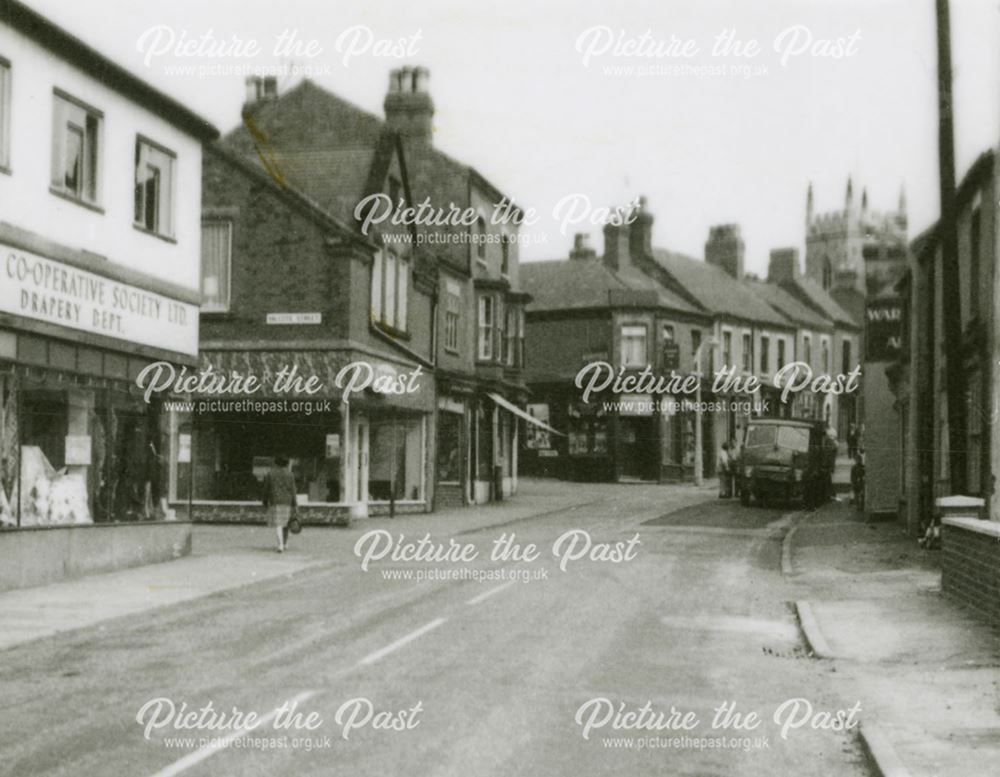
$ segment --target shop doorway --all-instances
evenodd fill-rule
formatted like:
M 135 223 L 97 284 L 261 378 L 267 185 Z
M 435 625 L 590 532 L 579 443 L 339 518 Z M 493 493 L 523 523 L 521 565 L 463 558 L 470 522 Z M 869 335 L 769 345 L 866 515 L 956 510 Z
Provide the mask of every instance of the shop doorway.
M 659 459 L 659 439 L 655 417 L 619 417 L 619 478 L 625 480 L 643 480 L 654 481 L 658 479 Z

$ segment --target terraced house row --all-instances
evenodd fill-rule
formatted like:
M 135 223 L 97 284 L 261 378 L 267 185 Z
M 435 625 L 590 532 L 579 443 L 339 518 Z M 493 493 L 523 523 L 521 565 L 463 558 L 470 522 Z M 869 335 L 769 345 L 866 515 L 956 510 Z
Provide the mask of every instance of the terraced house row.
M 848 373 L 860 363 L 861 326 L 817 281 L 804 275 L 796 248 L 772 251 L 766 281 L 745 274 L 745 249 L 738 224 L 711 227 L 703 261 L 652 245 L 653 216 L 644 201 L 632 224 L 605 227 L 603 252 L 599 253 L 579 234 L 569 258 L 526 264 L 520 269 L 524 288 L 533 298 L 527 309 L 527 380 L 531 393 L 529 412 L 566 433 L 564 437 L 529 428 L 525 437 L 524 472 L 579 480 L 612 481 L 633 480 L 678 481 L 696 476 L 697 412 L 680 400 L 695 400 L 693 392 L 657 396 L 609 390 L 585 399 L 574 380 L 583 366 L 601 360 L 626 376 L 647 369 L 658 375 L 699 375 L 703 403 L 701 445 L 705 476 L 712 476 L 721 444 L 738 439 L 748 419 L 757 414 L 825 419 L 843 437 L 859 413 L 856 396 L 800 391 L 782 402 L 774 375 L 791 362 L 806 362 L 814 375 Z M 738 390 L 736 382 L 757 376 L 761 388 L 749 395 Z M 712 391 L 715 376 L 724 366 L 731 371 L 729 384 Z

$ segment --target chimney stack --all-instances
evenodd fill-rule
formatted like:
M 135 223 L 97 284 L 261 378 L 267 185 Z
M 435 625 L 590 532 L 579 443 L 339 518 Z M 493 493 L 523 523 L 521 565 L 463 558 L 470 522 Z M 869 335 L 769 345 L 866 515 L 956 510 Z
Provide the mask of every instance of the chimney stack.
M 627 266 L 630 262 L 629 253 L 629 240 L 628 227 L 608 223 L 603 227 L 604 237 L 604 248 L 603 263 L 612 270 L 617 270 L 621 267 Z
M 429 70 L 424 67 L 404 67 L 390 71 L 389 88 L 384 101 L 384 110 L 388 126 L 404 138 L 430 144 L 432 140 L 434 106 L 428 90 Z
M 596 252 L 589 244 L 589 235 L 585 233 L 576 233 L 574 236 L 574 244 L 569 255 L 570 259 L 575 260 L 588 260 L 596 258 Z
M 705 245 L 705 261 L 720 268 L 738 281 L 744 277 L 744 262 L 745 246 L 741 234 L 741 230 L 739 224 L 724 224 L 711 227 L 708 240 Z
M 634 220 L 626 227 L 629 231 L 629 251 L 632 258 L 652 256 L 652 243 L 651 239 L 653 219 L 647 208 L 647 199 L 642 195 L 638 201 L 637 211 L 631 214 L 635 216 Z
M 278 99 L 278 89 L 277 78 L 274 76 L 250 76 L 245 79 L 246 94 L 243 108 L 244 112 L 265 101 L 272 101 Z
M 774 249 L 770 252 L 768 274 L 767 279 L 769 283 L 782 284 L 795 281 L 800 275 L 799 253 L 797 248 L 793 247 Z

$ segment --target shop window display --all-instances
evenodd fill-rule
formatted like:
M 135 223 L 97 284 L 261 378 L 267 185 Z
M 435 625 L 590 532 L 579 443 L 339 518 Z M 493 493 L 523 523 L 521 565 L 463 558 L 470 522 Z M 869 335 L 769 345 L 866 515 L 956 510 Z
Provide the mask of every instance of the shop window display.
M 383 501 L 396 500 L 419 501 L 423 499 L 423 475 L 422 471 L 424 422 L 422 417 L 397 415 L 374 420 L 371 425 L 370 436 L 369 497 L 370 501 Z
M 0 445 L 3 463 L 0 472 L 0 523 L 9 528 L 165 519 L 171 517 L 160 492 L 163 445 L 158 402 L 148 405 L 123 391 L 77 386 L 61 386 L 59 379 L 32 380 L 7 376 L 0 387 Z

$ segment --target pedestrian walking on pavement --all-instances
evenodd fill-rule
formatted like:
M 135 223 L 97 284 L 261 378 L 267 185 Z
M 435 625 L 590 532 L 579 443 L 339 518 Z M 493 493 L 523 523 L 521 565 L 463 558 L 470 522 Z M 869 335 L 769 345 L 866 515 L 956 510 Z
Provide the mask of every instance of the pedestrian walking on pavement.
M 268 525 L 276 529 L 279 553 L 284 552 L 288 539 L 288 524 L 295 506 L 295 496 L 296 490 L 294 478 L 288 468 L 288 459 L 282 456 L 277 456 L 274 460 L 274 465 L 265 477 L 264 490 L 264 504 L 268 509 Z

